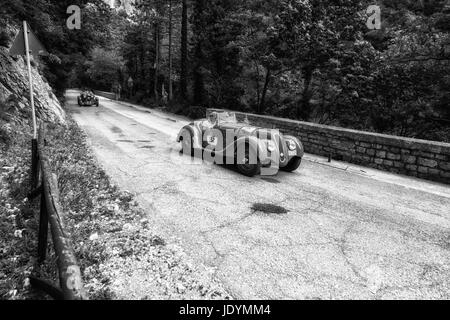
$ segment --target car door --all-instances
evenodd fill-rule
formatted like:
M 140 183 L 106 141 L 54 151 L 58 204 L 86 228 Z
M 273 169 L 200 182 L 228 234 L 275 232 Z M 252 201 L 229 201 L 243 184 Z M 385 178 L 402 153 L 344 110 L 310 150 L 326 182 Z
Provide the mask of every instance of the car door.
M 216 126 L 215 126 L 211 128 L 207 128 L 204 132 L 203 137 L 203 148 L 205 149 L 209 147 L 211 148 L 209 149 L 216 149 L 219 143 L 220 133 Z

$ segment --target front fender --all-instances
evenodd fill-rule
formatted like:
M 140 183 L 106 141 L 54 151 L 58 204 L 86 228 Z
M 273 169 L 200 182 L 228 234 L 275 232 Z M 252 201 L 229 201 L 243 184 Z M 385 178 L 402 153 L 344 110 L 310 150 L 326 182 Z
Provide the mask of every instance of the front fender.
M 294 141 L 297 146 L 297 157 L 301 157 L 301 159 L 304 155 L 305 151 L 304 152 L 304 147 L 302 143 L 297 137 L 291 136 L 284 136 L 285 140 L 290 140 Z
M 246 145 L 250 146 L 249 147 L 251 152 L 252 152 L 258 156 L 258 161 L 262 162 L 264 164 L 269 161 L 267 155 L 267 143 L 264 141 L 254 136 L 244 136 L 246 137 L 241 137 L 236 140 L 236 150 L 238 150 L 239 146 Z
M 261 144 L 259 139 L 255 137 L 251 136 L 245 136 L 237 138 L 236 143 L 236 148 L 242 145 L 248 144 L 252 152 L 259 152 L 260 150 L 260 144 Z

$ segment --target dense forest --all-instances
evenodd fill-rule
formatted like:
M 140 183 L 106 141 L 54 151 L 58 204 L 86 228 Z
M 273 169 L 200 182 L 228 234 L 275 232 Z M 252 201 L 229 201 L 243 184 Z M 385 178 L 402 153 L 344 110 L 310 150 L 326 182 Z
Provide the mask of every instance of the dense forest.
M 279 116 L 331 125 L 410 137 L 450 142 L 450 2 L 442 0 L 235 0 L 158 0 L 136 1 L 133 12 L 112 9 L 102 0 L 25 0 L 19 1 L 3 0 L 0 9 L 0 45 L 8 46 L 15 34 L 5 26 L 17 25 L 25 18 L 51 53 L 41 59 L 40 68 L 55 90 L 61 93 L 65 88 L 87 86 L 102 90 L 112 90 L 120 84 L 126 98 L 146 105 L 165 107 L 172 111 L 196 117 L 204 116 L 204 107 L 216 107 Z M 80 31 L 66 28 L 67 7 L 74 4 L 82 7 L 82 23 Z M 374 4 L 381 6 L 381 30 L 369 30 L 366 24 L 368 6 Z

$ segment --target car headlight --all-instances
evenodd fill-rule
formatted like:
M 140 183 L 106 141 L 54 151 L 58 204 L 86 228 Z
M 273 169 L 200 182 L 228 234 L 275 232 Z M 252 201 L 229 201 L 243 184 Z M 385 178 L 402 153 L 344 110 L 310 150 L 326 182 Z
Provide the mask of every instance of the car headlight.
M 292 140 L 288 140 L 287 143 L 288 147 L 290 151 L 293 151 L 297 149 L 297 144 Z
M 268 141 L 267 144 L 267 150 L 270 152 L 274 152 L 276 150 L 276 146 L 274 142 L 272 141 Z

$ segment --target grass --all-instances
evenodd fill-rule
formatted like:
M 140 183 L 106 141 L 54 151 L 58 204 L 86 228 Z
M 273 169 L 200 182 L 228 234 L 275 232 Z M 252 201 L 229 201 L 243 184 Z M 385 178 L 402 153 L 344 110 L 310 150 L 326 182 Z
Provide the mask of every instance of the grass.
M 8 149 L 11 142 L 11 135 L 8 129 L 8 126 L 9 114 L 6 112 L 7 108 L 6 104 L 2 101 L 0 101 L 0 149 L 4 152 Z
M 30 147 L 31 135 L 31 128 L 27 125 L 23 125 L 12 122 L 8 123 L 0 119 L 0 128 L 8 128 L 3 131 L 9 143 L 5 144 L 4 139 L 0 139 L 0 262 L 0 299 L 42 299 L 46 297 L 29 286 L 28 276 L 33 273 L 45 278 L 55 278 L 55 269 L 49 264 L 44 264 L 38 271 L 36 261 L 38 219 L 37 221 L 38 209 L 36 204 L 30 204 L 26 198 L 29 189 L 29 176 L 31 153 Z
M 48 147 L 44 150 L 50 156 L 50 165 L 58 179 L 58 185 L 60 189 L 61 203 L 66 213 L 66 223 L 74 245 L 75 252 L 80 262 L 80 266 L 85 276 L 85 280 L 89 295 L 94 299 L 113 299 L 114 296 L 109 288 L 110 279 L 103 274 L 99 267 L 110 258 L 105 242 L 95 241 L 90 240 L 92 236 L 97 234 L 114 233 L 119 234 L 123 230 L 122 225 L 143 215 L 135 206 L 133 196 L 125 192 L 121 192 L 118 188 L 111 183 L 109 178 L 97 163 L 87 145 L 85 135 L 70 118 L 67 127 L 55 126 L 49 126 L 46 134 Z

